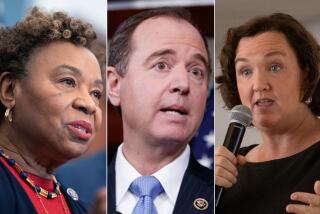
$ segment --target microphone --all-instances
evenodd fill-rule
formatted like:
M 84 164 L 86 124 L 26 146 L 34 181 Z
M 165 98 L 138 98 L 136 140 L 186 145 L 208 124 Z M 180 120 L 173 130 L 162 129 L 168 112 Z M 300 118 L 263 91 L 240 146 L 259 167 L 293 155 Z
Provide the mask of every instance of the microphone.
M 249 108 L 243 105 L 237 105 L 231 109 L 230 118 L 230 123 L 224 141 L 223 146 L 224 146 L 235 155 L 237 155 L 239 151 L 240 147 L 246 128 L 246 127 L 250 125 L 252 121 L 252 114 Z M 223 187 L 215 185 L 215 206 L 217 207 L 222 196 L 224 189 Z

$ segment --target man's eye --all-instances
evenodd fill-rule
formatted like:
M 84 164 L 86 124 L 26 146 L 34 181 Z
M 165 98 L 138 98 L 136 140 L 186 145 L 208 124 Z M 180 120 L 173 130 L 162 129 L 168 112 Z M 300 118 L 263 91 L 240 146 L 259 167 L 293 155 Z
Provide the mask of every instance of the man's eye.
M 195 76 L 195 77 L 200 78 L 203 76 L 203 72 L 202 69 L 197 68 L 193 68 L 193 70 L 192 68 L 190 72 Z
M 155 66 L 156 70 L 163 71 L 164 70 L 168 70 L 169 68 L 169 67 L 166 63 L 162 62 L 160 62 L 156 64 L 155 64 L 154 68 Z

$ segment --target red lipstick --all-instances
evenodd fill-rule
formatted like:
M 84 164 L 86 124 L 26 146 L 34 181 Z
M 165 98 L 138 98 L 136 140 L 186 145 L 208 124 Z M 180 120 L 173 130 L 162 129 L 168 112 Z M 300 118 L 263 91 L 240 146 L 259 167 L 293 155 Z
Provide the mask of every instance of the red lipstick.
M 92 134 L 92 127 L 90 123 L 83 120 L 76 120 L 78 121 L 73 121 L 67 124 L 68 129 L 74 137 L 78 138 L 82 140 L 87 141 L 91 138 Z

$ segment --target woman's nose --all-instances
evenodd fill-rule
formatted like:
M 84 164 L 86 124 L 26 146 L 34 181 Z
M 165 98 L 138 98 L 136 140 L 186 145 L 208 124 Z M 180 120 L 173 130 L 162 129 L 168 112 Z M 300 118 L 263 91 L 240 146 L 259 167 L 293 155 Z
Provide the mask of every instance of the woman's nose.
M 268 79 L 267 73 L 265 71 L 261 70 L 257 70 L 253 75 L 253 90 L 254 92 L 258 92 L 270 90 L 271 87 L 270 86 Z
M 96 111 L 97 106 L 93 99 L 91 95 L 87 92 L 88 93 L 80 93 L 76 98 L 74 101 L 74 108 L 86 114 L 93 115 Z

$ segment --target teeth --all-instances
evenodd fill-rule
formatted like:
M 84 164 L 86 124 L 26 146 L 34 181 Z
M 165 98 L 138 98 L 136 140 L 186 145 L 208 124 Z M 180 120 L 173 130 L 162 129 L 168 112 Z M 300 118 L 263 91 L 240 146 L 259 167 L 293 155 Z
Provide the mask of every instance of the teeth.
M 181 113 L 176 111 L 171 110 L 169 110 L 167 111 L 166 112 L 173 115 L 183 115 Z
M 267 106 L 271 105 L 273 101 L 268 99 L 264 99 L 262 100 L 258 100 L 256 103 L 257 105 L 262 106 Z
M 271 102 L 271 100 L 263 99 L 265 100 L 259 100 L 258 103 L 264 103 Z
M 82 132 L 86 132 L 86 129 L 81 126 L 77 125 L 74 127 L 78 129 Z

